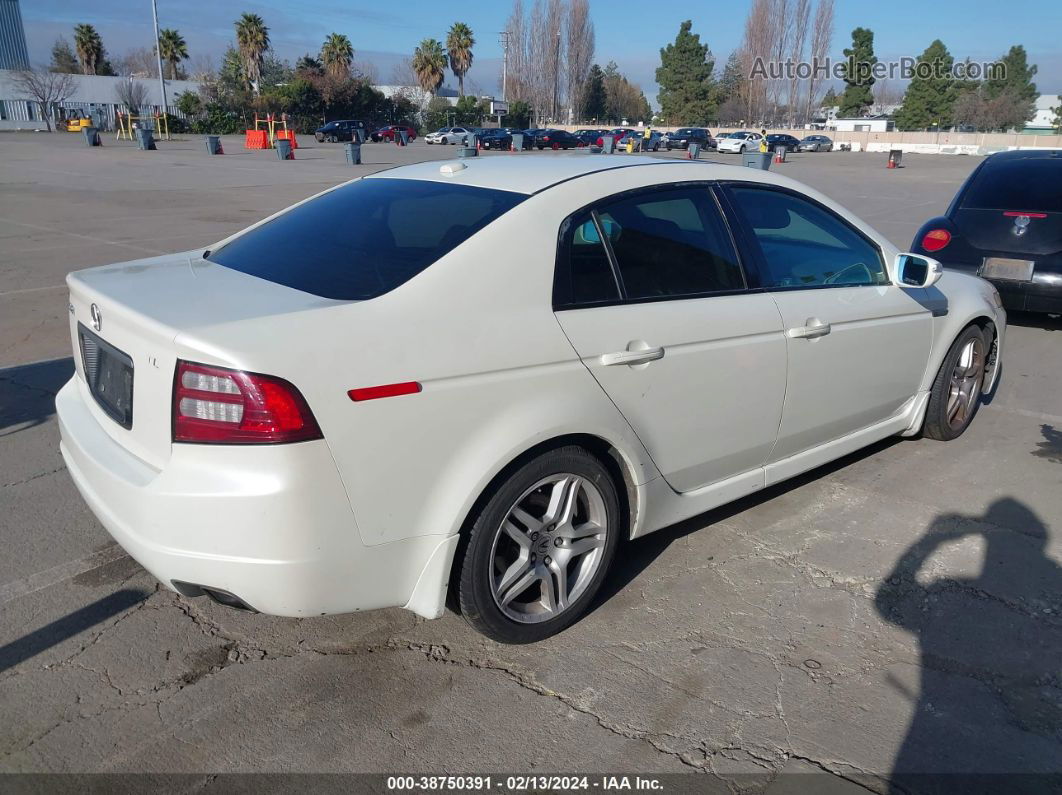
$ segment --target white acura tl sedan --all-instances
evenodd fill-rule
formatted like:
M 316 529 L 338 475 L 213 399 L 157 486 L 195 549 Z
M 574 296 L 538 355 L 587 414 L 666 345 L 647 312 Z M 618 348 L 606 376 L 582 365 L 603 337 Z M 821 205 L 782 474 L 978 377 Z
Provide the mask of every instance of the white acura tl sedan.
M 440 617 L 448 596 L 473 627 L 502 642 L 534 642 L 567 627 L 588 609 L 623 539 L 635 538 L 799 474 L 893 434 L 948 440 L 962 433 L 998 377 L 1005 316 L 991 284 L 894 249 L 883 237 L 826 196 L 772 173 L 705 162 L 572 155 L 543 160 L 510 156 L 406 166 L 346 183 L 290 208 L 207 249 L 79 271 L 68 277 L 76 374 L 56 398 L 64 459 L 82 496 L 116 540 L 159 580 L 182 594 L 272 614 L 301 616 L 401 606 L 425 617 Z

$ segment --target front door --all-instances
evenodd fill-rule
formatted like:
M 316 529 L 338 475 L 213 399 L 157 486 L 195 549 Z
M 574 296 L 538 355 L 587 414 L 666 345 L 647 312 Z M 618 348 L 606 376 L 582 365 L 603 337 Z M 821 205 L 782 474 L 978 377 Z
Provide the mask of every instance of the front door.
M 562 232 L 554 300 L 558 320 L 587 368 L 632 426 L 666 480 L 677 491 L 686 492 L 762 467 L 775 441 L 785 388 L 786 344 L 777 307 L 768 293 L 747 291 L 744 275 L 712 191 L 707 186 L 667 187 L 604 202 L 567 220 Z
M 918 299 L 923 291 L 908 291 L 891 284 L 880 247 L 831 210 L 796 193 L 763 186 L 733 185 L 728 189 L 758 256 L 761 284 L 770 292 L 782 316 L 788 347 L 788 373 L 785 404 L 772 463 L 893 417 L 917 391 L 926 367 L 932 340 L 932 314 Z

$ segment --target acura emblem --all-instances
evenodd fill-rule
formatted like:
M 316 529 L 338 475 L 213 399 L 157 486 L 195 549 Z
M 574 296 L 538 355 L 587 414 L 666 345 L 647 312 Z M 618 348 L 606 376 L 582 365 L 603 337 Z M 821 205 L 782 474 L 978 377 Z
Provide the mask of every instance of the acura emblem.
M 1020 215 L 1016 217 L 1013 232 L 1015 236 L 1022 236 L 1026 232 L 1031 220 L 1028 215 Z
M 101 331 L 102 323 L 102 314 L 98 306 L 94 302 L 90 308 L 90 316 L 93 329 L 98 332 Z

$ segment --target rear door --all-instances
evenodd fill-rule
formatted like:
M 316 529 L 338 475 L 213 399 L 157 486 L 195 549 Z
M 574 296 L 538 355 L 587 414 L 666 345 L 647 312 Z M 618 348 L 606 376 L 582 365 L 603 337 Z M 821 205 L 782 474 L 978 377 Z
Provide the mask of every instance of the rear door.
M 745 221 L 744 235 L 757 259 L 761 284 L 770 292 L 781 314 L 788 343 L 788 374 L 785 403 L 777 443 L 770 459 L 773 463 L 893 417 L 917 391 L 926 367 L 932 339 L 932 313 L 918 300 L 921 291 L 907 291 L 891 284 L 880 247 L 833 211 L 796 192 L 761 184 L 731 183 L 726 189 L 738 217 Z
M 679 492 L 691 491 L 742 473 L 759 472 L 775 440 L 785 388 L 786 348 L 779 313 L 768 293 L 750 291 L 712 188 L 699 184 L 649 189 L 602 202 L 569 218 L 561 230 L 554 299 L 557 318 L 585 365 L 632 426 L 669 484 Z

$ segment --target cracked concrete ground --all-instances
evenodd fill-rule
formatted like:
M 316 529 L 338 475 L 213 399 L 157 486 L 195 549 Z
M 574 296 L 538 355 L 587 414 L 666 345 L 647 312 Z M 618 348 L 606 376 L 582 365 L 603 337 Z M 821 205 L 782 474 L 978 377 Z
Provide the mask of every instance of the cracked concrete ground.
M 4 136 L 6 160 L 0 170 L 0 417 L 0 764 L 0 771 L 125 772 L 625 772 L 684 773 L 710 788 L 789 793 L 799 773 L 819 772 L 815 789 L 920 790 L 929 784 L 909 773 L 1062 773 L 1062 366 L 1062 323 L 1032 316 L 1012 318 L 1001 387 L 962 439 L 945 444 L 924 440 L 888 441 L 779 487 L 626 545 L 592 613 L 565 634 L 533 647 L 504 647 L 478 637 L 454 614 L 429 623 L 399 610 L 299 620 L 247 615 L 164 591 L 113 543 L 78 498 L 58 454 L 52 398 L 71 370 L 67 354 L 62 276 L 72 268 L 204 243 L 349 175 L 339 147 L 307 147 L 292 164 L 225 144 L 233 155 L 206 161 L 197 140 L 146 154 L 111 146 L 102 152 L 80 148 L 74 137 Z M 913 157 L 907 168 L 889 171 L 874 155 L 793 156 L 784 170 L 844 201 L 903 247 L 923 218 L 940 211 L 976 161 L 957 157 Z M 423 147 L 367 147 L 367 169 L 440 154 Z

